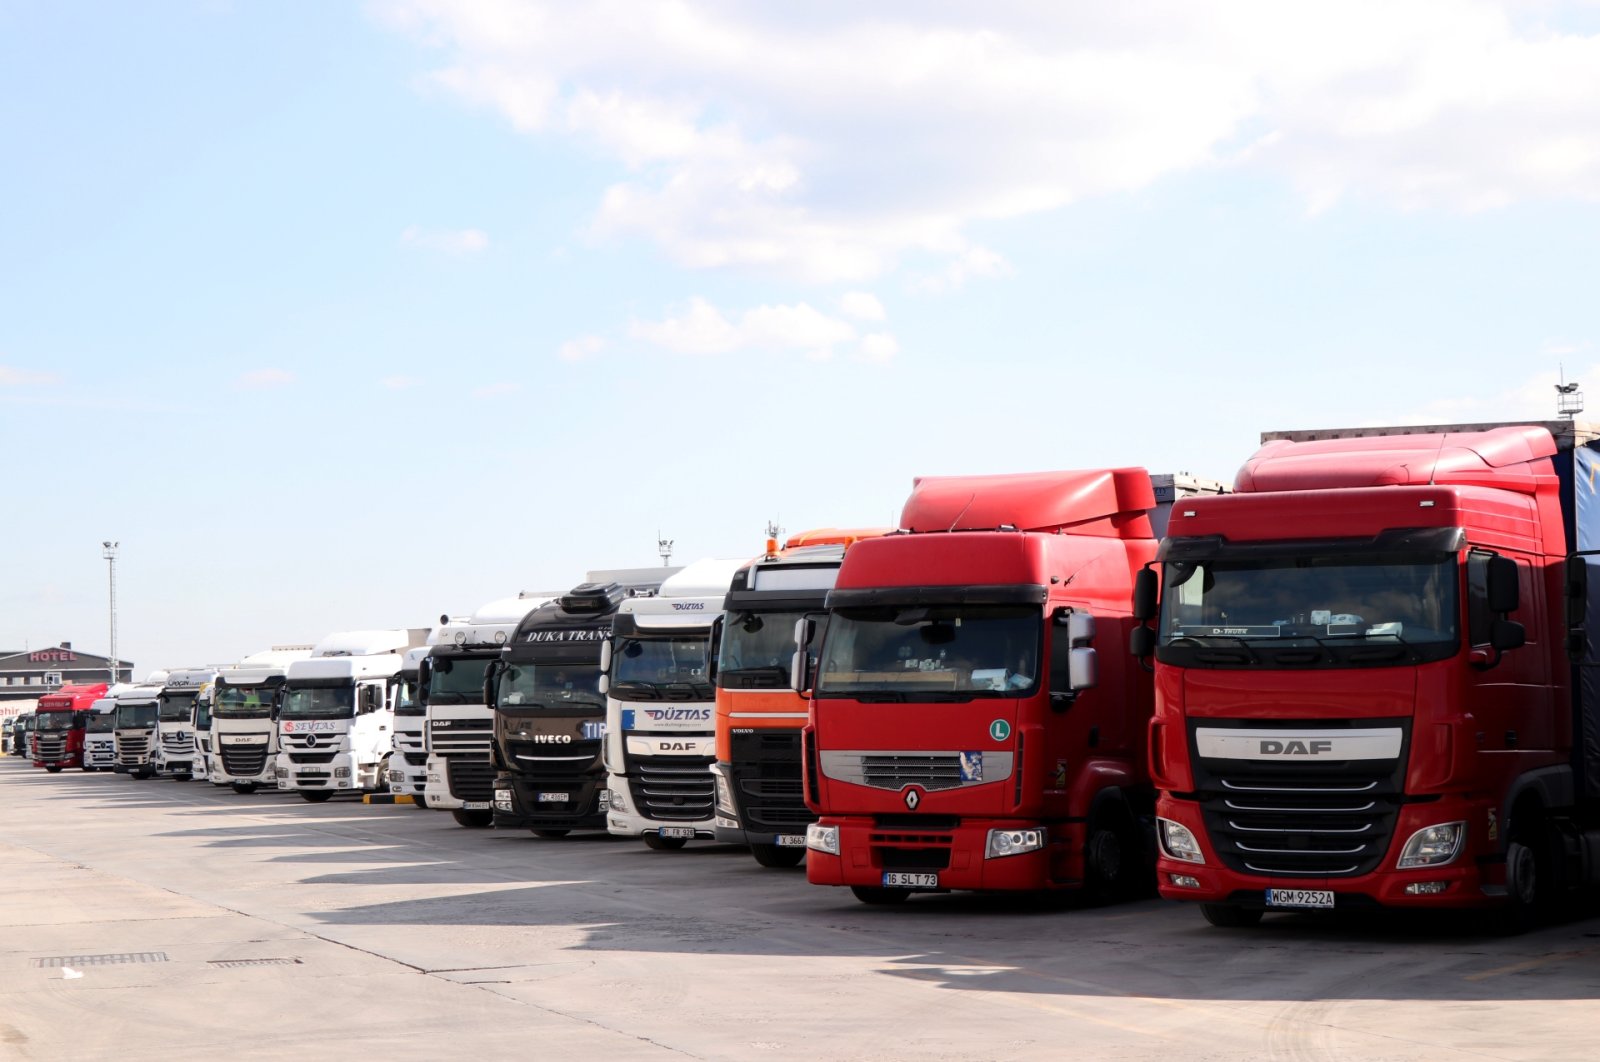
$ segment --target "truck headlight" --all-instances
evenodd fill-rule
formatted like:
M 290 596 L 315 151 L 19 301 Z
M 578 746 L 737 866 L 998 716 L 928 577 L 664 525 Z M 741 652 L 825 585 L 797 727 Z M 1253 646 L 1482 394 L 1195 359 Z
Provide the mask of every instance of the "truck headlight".
M 609 789 L 601 789 L 598 793 L 597 801 L 599 811 L 603 813 L 609 810 L 611 806 L 611 794 Z
M 283 779 L 288 777 L 288 770 L 283 767 L 274 767 L 274 777 L 276 778 Z
M 814 823 L 807 826 L 805 845 L 807 849 L 835 856 L 839 855 L 839 828 L 835 826 L 825 826 Z
M 497 789 L 494 793 L 494 806 L 495 810 L 503 811 L 509 813 L 514 810 L 513 797 L 512 791 L 507 789 Z
M 602 794 L 609 793 L 609 799 L 602 798 L 601 806 L 602 810 L 621 812 L 625 813 L 629 810 L 627 801 L 619 790 L 615 789 L 603 790 Z
M 350 768 L 346 767 L 335 768 L 334 775 L 337 778 L 349 778 L 351 773 Z
M 991 859 L 1016 855 L 1038 850 L 1046 844 L 1047 832 L 1044 828 L 1028 828 L 1015 830 L 995 829 L 988 831 L 985 857 Z
M 715 784 L 715 809 L 717 814 L 730 818 L 737 818 L 737 813 L 732 799 L 730 785 L 721 768 L 721 763 L 711 767 Z
M 1452 862 L 1460 852 L 1466 831 L 1466 822 L 1460 821 L 1430 826 L 1417 831 L 1407 840 L 1397 863 L 1397 869 L 1441 866 Z
M 1157 832 L 1163 854 L 1172 859 L 1189 863 L 1204 864 L 1205 860 L 1197 840 L 1192 832 L 1182 824 L 1159 817 Z

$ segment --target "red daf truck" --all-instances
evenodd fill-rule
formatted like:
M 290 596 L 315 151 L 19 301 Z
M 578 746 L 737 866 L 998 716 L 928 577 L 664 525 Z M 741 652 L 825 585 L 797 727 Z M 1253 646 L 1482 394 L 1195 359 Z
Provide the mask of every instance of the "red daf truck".
M 65 767 L 84 767 L 84 736 L 94 703 L 105 695 L 109 687 L 102 683 L 93 685 L 69 684 L 39 698 L 34 721 L 35 734 L 33 765 L 56 774 Z
M 993 476 L 920 478 L 904 508 L 899 532 L 853 543 L 827 596 L 828 623 L 813 676 L 809 654 L 796 650 L 791 686 L 813 692 L 802 744 L 806 801 L 819 820 L 806 829 L 807 876 L 810 883 L 848 886 L 863 903 L 898 903 L 917 891 L 1086 888 L 1109 895 L 1146 886 L 1154 848 L 1147 838 L 1153 803 L 1144 745 L 1153 699 L 1150 676 L 1122 651 L 1096 652 L 1128 644 L 1133 578 L 1156 554 L 1153 477 L 1140 468 Z M 815 620 L 797 623 L 795 646 L 804 649 Z
M 1157 623 L 1134 634 L 1135 655 L 1155 654 L 1157 705 L 1150 732 L 1152 775 L 1158 788 L 1159 890 L 1166 898 L 1195 901 L 1215 926 L 1248 926 L 1270 910 L 1494 907 L 1512 929 L 1535 923 L 1600 869 L 1600 545 L 1600 435 L 1590 426 L 1563 422 L 1266 433 L 1229 496 L 1196 499 L 1175 509 L 1160 555 L 1160 603 L 1155 570 L 1141 574 L 1134 612 Z

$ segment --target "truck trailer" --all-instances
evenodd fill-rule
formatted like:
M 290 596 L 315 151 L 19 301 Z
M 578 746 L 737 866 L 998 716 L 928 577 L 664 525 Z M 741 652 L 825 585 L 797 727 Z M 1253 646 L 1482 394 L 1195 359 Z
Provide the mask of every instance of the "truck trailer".
M 1211 924 L 1252 926 L 1268 911 L 1388 908 L 1492 908 L 1509 929 L 1533 925 L 1600 872 L 1600 599 L 1600 437 L 1595 426 L 1559 421 L 1527 424 L 1471 424 L 1266 433 L 1227 497 L 1193 499 L 1175 512 L 1160 554 L 1160 607 L 1155 569 L 1141 575 L 1137 613 L 1157 624 L 1134 635 L 1134 652 L 1153 655 L 1158 703 L 1150 727 L 1151 770 L 1158 790 L 1158 886 L 1165 898 L 1197 902 Z

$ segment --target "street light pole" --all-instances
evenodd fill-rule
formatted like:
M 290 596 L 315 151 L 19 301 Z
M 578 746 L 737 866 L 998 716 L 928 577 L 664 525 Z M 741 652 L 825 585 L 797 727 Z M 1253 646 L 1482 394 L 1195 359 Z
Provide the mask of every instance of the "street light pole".
M 119 542 L 103 541 L 103 557 L 108 561 L 109 583 L 110 668 L 112 685 L 119 681 L 117 649 L 116 577 L 116 559 Z

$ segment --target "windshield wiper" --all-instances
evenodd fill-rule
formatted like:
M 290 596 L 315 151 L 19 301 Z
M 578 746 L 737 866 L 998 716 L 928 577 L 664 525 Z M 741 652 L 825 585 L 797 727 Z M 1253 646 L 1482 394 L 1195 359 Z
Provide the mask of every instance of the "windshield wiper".
M 769 676 L 786 679 L 789 675 L 789 669 L 776 665 L 766 665 L 764 666 L 757 666 L 721 669 L 720 673 L 724 676 Z
M 640 699 L 661 699 L 661 694 L 659 684 L 640 680 L 614 682 L 611 687 L 614 691 L 640 695 Z
M 865 690 L 857 692 L 840 691 L 839 696 L 850 696 L 862 703 L 903 703 L 908 699 L 907 694 L 901 691 L 889 690 Z
M 1170 647 L 1175 647 L 1185 642 L 1193 643 L 1196 647 L 1195 658 L 1204 663 L 1234 663 L 1247 662 L 1258 666 L 1261 662 L 1248 640 L 1242 637 L 1233 635 L 1183 635 L 1172 639 L 1166 644 Z M 1228 653 L 1204 648 L 1204 641 L 1221 640 L 1235 642 L 1241 647 L 1243 653 Z

